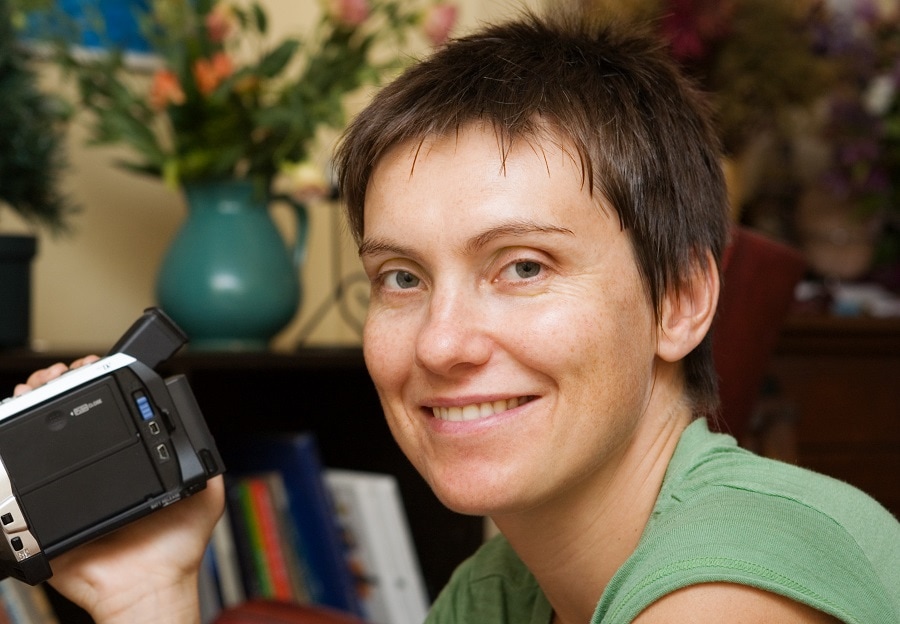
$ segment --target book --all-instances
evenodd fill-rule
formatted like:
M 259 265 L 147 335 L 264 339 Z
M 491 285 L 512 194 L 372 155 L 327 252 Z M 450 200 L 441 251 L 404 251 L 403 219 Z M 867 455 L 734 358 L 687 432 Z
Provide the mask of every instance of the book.
M 4 622 L 4 616 L 9 624 L 59 624 L 48 597 L 40 585 L 34 586 L 29 585 L 12 578 L 8 578 L 0 582 L 0 598 L 4 607 L 0 618 L 0 622 Z
M 295 533 L 285 498 L 282 476 L 279 472 L 270 471 L 242 476 L 231 480 L 228 486 L 230 503 L 229 511 L 237 530 L 231 531 L 236 549 L 244 555 L 238 557 L 239 568 L 244 578 L 245 595 L 249 597 L 271 599 L 287 602 L 302 603 L 310 601 L 301 564 L 297 555 L 298 548 L 295 542 Z
M 275 531 L 280 539 L 280 545 L 281 557 L 292 593 L 292 601 L 298 603 L 311 603 L 306 565 L 301 555 L 303 551 L 290 509 L 287 492 L 284 483 L 283 477 L 280 472 L 270 472 L 268 482 L 270 499 L 273 506 L 275 525 Z
M 198 593 L 200 605 L 200 620 L 202 624 L 211 624 L 222 610 L 221 591 L 219 590 L 215 567 L 214 554 L 210 544 L 208 545 L 201 563 L 198 578 Z
M 271 482 L 281 477 L 277 472 L 268 474 L 248 477 L 243 481 L 250 498 L 249 503 L 257 522 L 261 557 L 259 559 L 269 586 L 269 593 L 264 597 L 290 602 L 296 598 L 284 554 L 283 543 L 284 539 L 276 517 L 278 512 L 272 499 Z
M 4 595 L 4 592 L 0 588 L 0 624 L 13 624 L 11 617 L 9 613 L 9 607 L 7 604 L 7 599 Z
M 212 569 L 220 595 L 222 606 L 226 608 L 243 603 L 246 599 L 243 583 L 241 570 L 235 543 L 235 538 L 229 513 L 224 513 L 220 518 L 213 531 L 209 547 L 212 554 Z
M 376 624 L 420 624 L 425 619 L 429 605 L 424 579 L 415 550 L 396 480 L 392 475 L 348 470 L 325 469 L 325 480 L 331 492 L 359 580 L 359 589 L 367 620 Z
M 287 506 L 296 535 L 296 552 L 305 576 L 309 601 L 361 616 L 363 612 L 349 564 L 330 492 L 325 483 L 322 465 L 315 436 L 308 432 L 294 433 L 265 435 L 261 434 L 243 440 L 239 448 L 235 448 L 228 454 L 230 467 L 233 473 L 277 472 L 281 475 Z
M 13 624 L 12 620 L 8 612 L 8 608 L 6 599 L 0 591 L 0 624 Z
M 265 546 L 260 518 L 254 506 L 254 502 L 249 481 L 245 479 L 239 479 L 231 484 L 230 489 L 232 493 L 232 510 L 237 526 L 241 527 L 237 535 L 237 543 L 242 544 L 245 584 L 249 595 L 254 598 L 267 598 L 273 595 L 273 583 L 266 561 Z
M 236 480 L 230 472 L 226 476 L 226 511 L 232 531 L 232 540 L 238 566 L 243 595 L 248 599 L 262 596 L 264 591 L 256 571 L 255 555 L 252 531 Z

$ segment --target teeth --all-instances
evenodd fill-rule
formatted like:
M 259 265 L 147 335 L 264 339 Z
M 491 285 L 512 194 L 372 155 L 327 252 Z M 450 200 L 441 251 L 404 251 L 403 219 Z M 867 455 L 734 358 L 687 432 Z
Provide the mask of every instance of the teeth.
M 436 407 L 432 410 L 435 417 L 443 420 L 454 421 L 468 421 L 487 417 L 514 408 L 527 402 L 530 397 L 519 397 L 511 399 L 469 405 L 461 407 Z

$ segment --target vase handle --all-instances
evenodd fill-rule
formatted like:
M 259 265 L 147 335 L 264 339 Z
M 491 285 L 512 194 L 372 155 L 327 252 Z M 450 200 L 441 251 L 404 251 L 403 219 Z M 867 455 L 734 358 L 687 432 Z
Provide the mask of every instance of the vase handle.
M 309 226 L 308 210 L 305 204 L 296 200 L 288 194 L 277 194 L 272 197 L 273 200 L 279 201 L 283 201 L 291 207 L 295 215 L 296 227 L 296 233 L 293 247 L 292 260 L 294 266 L 296 270 L 300 270 L 306 258 L 307 243 Z

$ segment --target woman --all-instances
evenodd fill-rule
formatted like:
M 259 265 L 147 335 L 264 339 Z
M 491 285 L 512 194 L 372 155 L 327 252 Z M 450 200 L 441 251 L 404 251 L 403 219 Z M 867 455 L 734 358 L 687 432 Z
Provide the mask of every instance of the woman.
M 435 604 L 428 622 L 576 624 L 586 622 L 896 622 L 900 617 L 900 525 L 881 506 L 858 490 L 819 475 L 753 456 L 705 426 L 718 407 L 709 335 L 719 290 L 718 264 L 729 227 L 717 142 L 701 99 L 651 39 L 566 17 L 523 17 L 451 43 L 383 90 L 352 124 L 338 152 L 341 189 L 372 292 L 363 341 L 365 357 L 392 432 L 405 453 L 444 503 L 458 512 L 490 516 L 503 532 L 462 565 Z M 55 562 L 54 584 L 105 622 L 189 618 L 200 550 L 222 505 L 218 484 L 208 492 Z

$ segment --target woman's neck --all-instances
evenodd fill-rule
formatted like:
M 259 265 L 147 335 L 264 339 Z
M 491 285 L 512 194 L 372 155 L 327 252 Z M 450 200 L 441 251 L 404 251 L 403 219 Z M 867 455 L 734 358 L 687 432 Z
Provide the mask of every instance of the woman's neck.
M 628 445 L 604 463 L 604 468 L 587 477 L 546 506 L 492 519 L 535 577 L 554 610 L 554 624 L 589 621 L 604 590 L 615 573 L 635 550 L 656 502 L 667 467 L 682 432 L 691 420 L 690 409 L 678 400 L 654 418 L 646 416 L 635 431 Z

